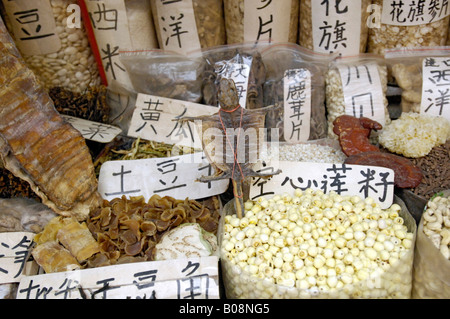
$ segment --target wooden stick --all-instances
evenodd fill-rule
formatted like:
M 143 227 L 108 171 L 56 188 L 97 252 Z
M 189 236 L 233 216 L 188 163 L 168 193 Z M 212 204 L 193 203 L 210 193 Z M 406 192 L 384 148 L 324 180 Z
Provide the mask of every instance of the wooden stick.
M 243 206 L 242 189 L 242 185 L 240 182 L 239 186 L 235 180 L 232 180 L 233 187 L 234 189 L 235 205 L 237 216 L 237 217 L 241 219 L 243 216 Z

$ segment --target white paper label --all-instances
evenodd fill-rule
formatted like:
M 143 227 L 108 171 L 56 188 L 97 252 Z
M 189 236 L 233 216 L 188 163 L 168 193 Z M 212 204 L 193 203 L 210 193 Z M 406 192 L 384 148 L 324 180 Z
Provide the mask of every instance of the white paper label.
M 171 0 L 159 0 L 155 2 L 157 10 L 157 16 L 159 27 L 159 32 L 161 39 L 161 47 L 166 50 L 184 54 L 201 49 L 196 23 L 192 0 L 179 0 L 175 1 Z
M 239 96 L 239 102 L 242 108 L 246 108 L 247 96 L 248 84 L 251 66 L 251 62 L 248 64 L 230 63 L 226 63 L 220 62 L 220 66 L 216 62 L 216 70 L 219 70 L 217 74 L 221 77 L 233 80 L 237 89 Z
M 227 179 L 209 182 L 201 182 L 196 180 L 204 176 L 212 176 L 215 172 L 202 151 L 192 154 L 163 158 L 158 158 L 134 160 L 108 161 L 101 165 L 98 184 L 98 190 L 102 197 L 107 200 L 111 200 L 122 196 L 143 196 L 147 201 L 155 194 L 182 199 L 189 197 L 191 199 L 199 199 L 224 193 L 228 189 L 229 180 Z
M 184 117 L 195 117 L 205 115 L 211 115 L 218 112 L 218 108 L 201 104 L 143 94 L 138 94 L 136 102 L 136 107 L 134 111 L 128 132 L 129 136 L 141 138 L 157 142 L 167 143 L 167 144 L 192 147 L 196 149 L 201 149 L 202 145 L 200 137 L 194 123 L 189 121 L 176 121 Z
M 35 234 L 28 232 L 6 232 L 4 233 L 0 233 L 0 284 L 19 282 L 24 276 L 31 275 L 37 275 L 39 267 L 34 261 L 28 259 Z
M 441 20 L 450 14 L 449 1 L 445 0 L 383 0 L 383 4 L 381 20 L 383 24 L 403 26 L 410 26 L 426 24 Z
M 394 192 L 394 171 L 388 168 L 356 165 L 282 161 L 275 163 L 258 164 L 254 171 L 269 173 L 280 169 L 282 173 L 275 175 L 268 179 L 258 178 L 253 178 L 251 184 L 249 197 L 253 200 L 263 196 L 270 196 L 286 192 L 291 193 L 296 189 L 305 190 L 309 188 L 321 190 L 325 193 L 332 191 L 342 195 L 357 195 L 363 198 L 372 197 L 375 202 L 379 203 L 381 208 L 385 209 L 391 206 L 393 202 Z
M 61 42 L 59 36 L 56 32 L 56 24 L 51 5 L 49 0 L 35 0 L 33 1 L 25 0 L 3 1 L 8 18 L 12 25 L 16 45 L 23 55 L 27 56 L 34 55 L 41 55 L 54 53 L 60 50 L 61 46 Z
M 16 299 L 158 299 L 219 299 L 218 268 L 218 257 L 209 257 L 143 262 L 64 272 L 25 277 L 20 282 Z
M 80 132 L 85 139 L 101 143 L 108 143 L 110 142 L 123 131 L 119 128 L 114 126 L 87 120 L 71 116 L 65 115 L 60 115 L 76 129 Z
M 345 104 L 345 114 L 357 117 L 357 118 L 366 117 L 378 122 L 379 123 L 384 126 L 385 124 L 385 107 L 383 99 L 383 91 L 377 65 L 376 63 L 368 63 L 366 64 L 345 64 L 338 67 L 340 73 L 343 89 Z
M 129 30 L 127 13 L 124 0 L 111 0 L 105 1 L 91 0 L 87 0 L 86 3 L 98 47 L 99 52 L 107 79 L 109 85 L 116 81 L 127 88 L 133 88 L 127 70 L 120 60 L 120 50 L 132 49 L 132 45 Z
M 428 57 L 423 60 L 422 71 L 423 69 L 423 80 L 422 97 L 420 113 L 435 116 L 441 116 L 447 118 L 450 122 L 450 57 Z
M 310 133 L 311 104 L 311 75 L 309 71 L 305 69 L 294 69 L 285 71 L 284 82 L 284 136 L 286 141 L 292 143 L 306 141 L 309 139 Z
M 338 52 L 345 56 L 359 54 L 360 50 L 361 10 L 361 0 L 349 0 L 317 1 L 311 1 L 313 40 L 314 51 L 327 53 Z
M 289 36 L 290 21 L 292 1 L 286 0 L 281 1 L 263 0 L 246 0 L 244 3 L 244 42 L 256 42 L 260 41 L 279 42 L 288 42 Z

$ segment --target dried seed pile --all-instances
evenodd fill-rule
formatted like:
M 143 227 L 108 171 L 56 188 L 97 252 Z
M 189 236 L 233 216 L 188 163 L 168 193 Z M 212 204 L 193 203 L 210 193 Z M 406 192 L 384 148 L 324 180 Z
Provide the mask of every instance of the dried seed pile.
M 423 197 L 428 200 L 436 193 L 446 189 L 450 189 L 450 139 L 445 144 L 433 148 L 426 156 L 410 160 L 421 169 L 424 175 L 422 182 L 417 187 L 411 190 L 416 194 Z

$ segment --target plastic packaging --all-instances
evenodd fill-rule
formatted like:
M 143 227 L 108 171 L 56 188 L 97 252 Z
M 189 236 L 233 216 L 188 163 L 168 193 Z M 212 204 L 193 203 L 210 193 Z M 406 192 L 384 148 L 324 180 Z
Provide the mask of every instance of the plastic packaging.
M 203 73 L 203 102 L 207 105 L 218 106 L 218 99 L 217 95 L 219 84 L 221 78 L 228 78 L 234 81 L 240 96 L 240 105 L 245 108 L 252 109 L 263 107 L 263 85 L 265 81 L 266 72 L 264 64 L 261 57 L 261 50 L 267 45 L 264 44 L 256 46 L 252 44 L 238 44 L 214 47 L 201 52 L 201 57 L 205 63 L 205 69 Z
M 271 1 L 249 0 L 224 0 L 224 7 L 227 42 L 229 44 L 252 42 L 259 41 L 282 42 L 289 42 L 296 43 L 298 34 L 299 6 L 300 0 Z
M 53 87 L 63 87 L 75 92 L 82 92 L 90 86 L 95 86 L 101 83 L 98 69 L 83 23 L 78 24 L 74 23 L 77 19 L 72 15 L 77 13 L 71 9 L 71 5 L 77 5 L 77 0 L 65 0 L 7 1 L 3 0 L 3 4 L 6 12 L 5 22 L 21 53 L 26 63 L 34 72 L 43 86 L 48 90 Z
M 261 55 L 266 69 L 266 80 L 264 84 L 264 106 L 282 104 L 283 108 L 270 112 L 266 117 L 266 128 L 280 128 L 280 141 L 297 142 L 320 139 L 327 136 L 327 123 L 325 111 L 325 74 L 332 56 L 313 52 L 294 44 L 276 44 L 262 51 Z M 304 133 L 300 130 L 304 126 L 309 130 Z M 294 128 L 297 122 L 303 124 Z
M 365 52 L 367 43 L 368 33 L 368 24 L 366 23 L 370 13 L 368 10 L 372 2 L 371 0 L 348 0 L 336 2 L 336 5 L 330 5 L 330 1 L 301 0 L 300 5 L 300 20 L 299 43 L 302 46 L 317 52 L 339 52 L 345 56 L 352 55 Z M 359 36 L 355 31 L 360 29 Z
M 399 2 L 394 0 L 373 0 L 373 8 L 378 7 L 378 15 L 375 10 L 373 13 L 378 23 L 369 29 L 368 52 L 378 54 L 384 54 L 385 49 L 407 47 L 417 47 L 442 46 L 446 44 L 448 32 L 450 8 L 448 4 L 431 1 L 420 1 L 408 0 Z
M 397 85 L 402 89 L 401 100 L 401 104 L 402 112 L 413 112 L 420 113 L 422 104 L 423 84 L 425 79 L 423 77 L 423 64 L 425 59 L 429 59 L 429 63 L 433 63 L 437 57 L 450 57 L 450 47 L 435 47 L 423 48 L 418 47 L 414 48 L 386 49 L 385 57 L 389 72 L 395 80 Z M 437 80 L 441 80 L 438 76 Z M 446 68 L 448 66 L 442 65 Z M 436 81 L 434 78 L 432 81 Z M 433 86 L 433 83 L 429 83 Z M 437 96 L 439 98 L 439 92 Z
M 381 299 L 390 298 L 407 299 L 411 297 L 414 250 L 414 243 L 403 255 L 403 256 L 385 270 L 379 273 L 370 275 L 367 279 L 361 280 L 357 283 L 347 284 L 331 291 L 322 291 L 318 288 L 316 289 L 310 288 L 306 289 L 284 286 L 252 275 L 237 264 L 233 264 L 224 253 L 224 249 L 220 249 L 221 253 L 221 262 L 224 285 L 227 299 L 272 299 L 276 298 L 287 299 L 318 299 L 381 298 Z M 414 236 L 413 243 L 416 236 L 417 227 L 413 218 L 402 201 L 396 197 L 394 202 L 401 206 L 401 210 L 398 215 L 403 218 L 409 232 L 412 232 Z M 224 206 L 223 215 L 219 229 L 219 243 L 223 243 L 224 223 L 225 216 L 234 214 L 233 202 L 229 202 Z
M 178 53 L 187 54 L 194 51 L 220 45 L 224 45 L 226 41 L 223 8 L 223 0 L 194 0 L 168 1 L 150 0 L 158 41 L 161 49 L 173 51 Z
M 432 240 L 424 233 L 424 216 L 422 215 L 418 228 L 416 242 L 414 260 L 413 283 L 412 298 L 417 299 L 446 299 L 450 298 L 450 263 L 433 244 Z M 446 191 L 443 196 L 450 196 L 450 191 Z
M 333 138 L 337 138 L 333 131 L 333 121 L 341 115 L 345 114 L 357 117 L 367 117 L 378 122 L 383 125 L 390 123 L 390 118 L 388 110 L 388 101 L 386 97 L 387 87 L 387 67 L 383 58 L 377 55 L 365 54 L 362 54 L 352 57 L 339 58 L 331 64 L 325 77 L 326 85 L 326 99 L 328 126 L 328 137 Z M 376 136 L 376 132 L 372 132 L 372 137 Z

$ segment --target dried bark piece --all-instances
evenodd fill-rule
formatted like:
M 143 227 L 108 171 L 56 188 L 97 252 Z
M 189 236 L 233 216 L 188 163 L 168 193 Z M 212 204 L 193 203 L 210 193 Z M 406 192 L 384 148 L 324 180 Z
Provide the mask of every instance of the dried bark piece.
M 32 255 L 36 262 L 43 268 L 46 273 L 50 273 L 59 272 L 69 271 L 82 268 L 73 255 L 66 249 L 62 246 L 56 241 L 48 241 L 34 248 L 32 252 Z
M 377 122 L 365 117 L 358 118 L 348 115 L 340 115 L 333 123 L 333 131 L 338 137 L 341 148 L 345 155 L 349 156 L 364 152 L 375 151 L 379 151 L 379 148 L 371 143 L 369 138 L 372 130 L 382 130 L 382 125 Z
M 43 203 L 53 209 L 56 213 L 66 216 L 74 216 L 79 220 L 83 220 L 88 216 L 90 209 L 99 205 L 101 197 L 97 191 L 97 182 L 90 152 L 81 134 L 63 119 L 55 109 L 52 101 L 33 73 L 25 64 L 7 31 L 1 19 L 0 21 L 0 82 L 2 86 L 0 93 L 0 155 L 5 167 L 15 175 L 28 182 L 35 193 L 41 198 Z
M 401 188 L 412 188 L 419 185 L 423 177 L 422 171 L 409 160 L 406 158 L 392 154 L 378 151 L 368 152 L 360 153 L 350 156 L 345 160 L 345 164 L 365 165 L 372 166 L 384 167 L 392 169 L 394 172 L 394 185 Z

